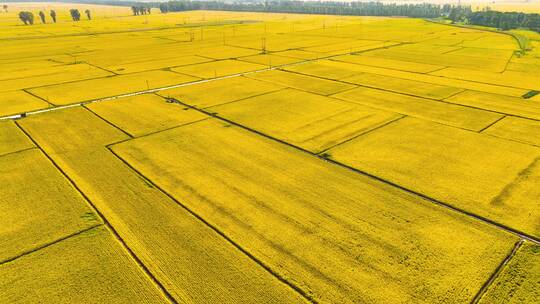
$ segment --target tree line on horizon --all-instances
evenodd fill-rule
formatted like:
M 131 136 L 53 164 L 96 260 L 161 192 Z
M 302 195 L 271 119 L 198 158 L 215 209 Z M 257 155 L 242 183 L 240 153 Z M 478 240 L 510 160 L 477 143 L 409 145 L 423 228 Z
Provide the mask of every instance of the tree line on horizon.
M 228 3 L 216 1 L 174 1 L 164 2 L 157 4 L 162 13 L 179 11 L 198 10 L 248 11 L 255 12 L 270 12 L 289 13 L 312 14 L 365 16 L 399 16 L 423 18 L 435 18 L 443 16 L 448 16 L 452 10 L 462 15 L 472 12 L 471 7 L 467 5 L 460 5 L 454 6 L 449 4 L 441 5 L 425 3 L 413 4 L 395 4 L 397 3 L 386 4 L 379 2 L 340 2 L 324 1 L 320 2 L 316 1 L 280 1 L 248 2 Z
M 27 11 L 21 11 L 18 15 L 20 20 L 26 25 L 34 25 L 34 13 Z M 73 21 L 80 21 L 81 15 L 80 11 L 77 9 L 70 9 L 70 14 Z M 50 10 L 49 14 L 54 24 L 57 22 L 57 15 L 55 10 Z M 38 15 L 39 15 L 40 19 L 43 24 L 46 24 L 46 16 L 43 11 L 39 11 Z M 84 12 L 88 20 L 91 20 L 91 12 L 88 8 Z
M 526 28 L 540 33 L 540 14 L 534 13 L 505 12 L 501 12 L 488 10 L 483 11 L 473 12 L 467 16 L 466 23 L 476 25 L 498 28 L 502 30 L 508 30 L 522 28 Z

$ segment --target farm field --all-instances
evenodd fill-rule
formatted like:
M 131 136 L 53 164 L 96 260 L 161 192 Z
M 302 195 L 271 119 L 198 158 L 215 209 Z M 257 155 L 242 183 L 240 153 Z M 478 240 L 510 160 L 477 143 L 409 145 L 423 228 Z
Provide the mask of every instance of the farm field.
M 414 18 L 372 17 L 213 11 L 158 12 L 134 17 L 129 7 L 44 2 L 40 3 L 10 3 L 0 14 L 0 224 L 0 303 L 36 303 L 45 298 L 60 303 L 536 303 L 539 295 L 540 209 L 540 83 L 540 36 L 518 29 L 517 34 L 528 37 L 530 50 L 524 52 L 511 34 L 457 27 Z M 70 9 L 92 10 L 93 20 L 71 21 Z M 35 14 L 35 25 L 23 25 L 16 14 L 23 9 Z M 47 12 L 55 9 L 58 21 L 53 23 Z M 39 10 L 47 13 L 45 25 L 38 17 Z

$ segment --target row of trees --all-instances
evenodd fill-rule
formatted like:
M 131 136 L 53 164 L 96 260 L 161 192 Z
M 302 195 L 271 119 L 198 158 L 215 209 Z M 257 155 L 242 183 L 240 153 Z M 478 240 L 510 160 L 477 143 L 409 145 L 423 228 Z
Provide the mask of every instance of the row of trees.
M 214 1 L 169 1 L 168 3 L 159 3 L 159 8 L 162 13 L 176 11 L 201 10 L 247 11 L 262 12 L 298 13 L 311 14 L 351 15 L 368 16 L 406 16 L 411 17 L 434 18 L 449 15 L 451 10 L 467 13 L 471 13 L 471 6 L 465 6 L 437 5 L 424 3 L 418 4 L 385 4 L 378 2 L 336 2 L 296 1 L 273 1 L 246 3 L 229 3 Z
M 132 10 L 134 16 L 139 15 L 144 15 L 149 14 L 151 13 L 151 9 L 150 7 L 142 6 L 131 6 L 131 10 Z
M 540 14 L 534 13 L 529 14 L 514 12 L 500 12 L 487 10 L 485 11 L 473 12 L 467 16 L 467 21 L 469 24 L 499 28 L 503 30 L 507 30 L 519 28 L 527 28 L 540 33 Z
M 26 25 L 33 25 L 34 23 L 34 16 L 32 12 L 26 11 L 22 11 L 20 12 L 19 13 L 19 19 Z M 70 9 L 70 14 L 72 18 L 73 21 L 80 21 L 81 15 L 78 9 Z M 51 10 L 49 14 L 54 24 L 55 23 L 57 22 L 57 16 L 56 11 L 52 10 Z M 46 16 L 44 12 L 40 11 L 38 14 L 42 23 L 45 24 L 46 22 Z M 88 8 L 85 11 L 86 17 L 87 15 L 88 20 L 91 20 L 91 12 Z

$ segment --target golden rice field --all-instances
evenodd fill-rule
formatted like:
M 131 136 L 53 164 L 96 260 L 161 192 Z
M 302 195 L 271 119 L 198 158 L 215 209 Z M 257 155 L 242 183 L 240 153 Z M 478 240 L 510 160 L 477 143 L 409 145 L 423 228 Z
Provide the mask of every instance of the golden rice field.
M 0 303 L 393 303 L 538 303 L 540 292 L 540 93 L 540 35 L 521 30 L 515 32 L 529 37 L 532 49 L 523 53 L 514 37 L 505 33 L 458 27 L 413 18 L 361 17 L 202 11 L 131 16 L 130 8 L 79 4 L 10 3 L 8 12 L 0 12 Z M 59 22 L 23 26 L 17 16 L 20 10 L 38 11 L 56 9 Z M 70 21 L 69 8 L 91 9 L 94 20 Z

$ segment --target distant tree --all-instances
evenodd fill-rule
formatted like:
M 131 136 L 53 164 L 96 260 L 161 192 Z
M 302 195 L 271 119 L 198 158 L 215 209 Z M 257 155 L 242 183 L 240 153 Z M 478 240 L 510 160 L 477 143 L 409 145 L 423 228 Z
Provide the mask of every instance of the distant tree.
M 80 13 L 78 9 L 70 9 L 70 13 L 73 20 L 74 21 L 80 21 L 80 17 L 81 17 Z
M 86 17 L 87 15 L 88 20 L 91 20 L 91 13 L 89 9 L 86 9 L 85 11 Z
M 40 18 L 42 23 L 44 24 L 46 23 L 45 16 L 44 12 L 42 11 L 39 12 L 39 16 Z
M 4 4 L 3 7 L 3 9 L 7 14 L 8 10 L 8 5 Z
M 147 7 L 147 14 L 151 14 L 151 8 L 149 7 Z
M 163 13 L 167 13 L 169 11 L 168 6 L 168 4 L 166 3 L 160 3 L 159 6 L 160 12 Z
M 141 15 L 151 14 L 150 13 L 151 9 L 150 7 L 140 6 L 132 6 L 131 9 L 133 13 L 134 16 Z
M 26 25 L 28 24 L 28 20 L 26 14 L 26 12 L 22 11 L 18 14 L 20 20 Z
M 53 10 L 51 10 L 50 13 L 50 15 L 54 23 L 56 23 L 56 12 Z
M 34 17 L 33 13 L 26 11 L 23 11 L 19 12 L 19 17 L 22 22 L 26 25 L 31 24 L 29 25 L 33 25 L 34 21 Z

